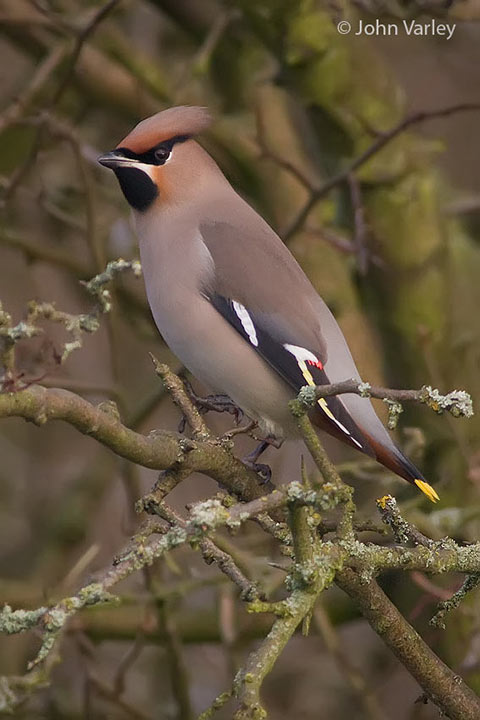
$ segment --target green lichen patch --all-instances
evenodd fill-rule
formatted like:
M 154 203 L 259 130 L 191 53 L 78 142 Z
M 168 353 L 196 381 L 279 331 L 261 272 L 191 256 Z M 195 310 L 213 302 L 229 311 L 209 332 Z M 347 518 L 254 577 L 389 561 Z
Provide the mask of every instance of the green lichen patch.
M 474 415 L 473 402 L 470 394 L 463 390 L 454 390 L 444 396 L 436 389 L 429 386 L 423 386 L 420 392 L 420 401 L 424 403 L 433 410 L 439 414 L 441 414 L 446 411 L 450 412 L 455 417 L 461 417 L 470 418 Z

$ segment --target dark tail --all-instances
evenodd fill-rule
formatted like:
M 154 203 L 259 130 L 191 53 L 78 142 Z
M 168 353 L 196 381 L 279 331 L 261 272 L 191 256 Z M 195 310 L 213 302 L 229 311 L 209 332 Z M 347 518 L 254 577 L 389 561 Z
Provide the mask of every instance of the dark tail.
M 369 444 L 373 450 L 378 461 L 392 471 L 412 484 L 416 485 L 433 503 L 437 502 L 440 498 L 435 490 L 425 479 L 423 475 L 418 469 L 396 446 L 393 451 L 389 448 L 384 446 L 370 436 L 366 434 Z

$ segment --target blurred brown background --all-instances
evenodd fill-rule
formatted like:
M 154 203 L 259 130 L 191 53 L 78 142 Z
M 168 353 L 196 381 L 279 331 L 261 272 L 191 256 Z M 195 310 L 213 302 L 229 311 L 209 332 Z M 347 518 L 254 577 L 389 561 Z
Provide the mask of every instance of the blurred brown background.
M 96 165 L 96 156 L 112 147 L 144 116 L 173 104 L 208 104 L 218 120 L 204 142 L 236 187 L 284 234 L 308 195 L 288 164 L 314 185 L 321 185 L 409 113 L 480 101 L 480 11 L 476 2 L 455 2 L 450 9 L 391 3 L 340 3 L 233 0 L 126 0 L 115 4 L 89 36 L 72 64 L 76 32 L 87 25 L 103 3 L 69 0 L 0 0 L 0 171 L 1 175 L 0 298 L 4 307 L 19 321 L 29 299 L 55 301 L 58 307 L 76 313 L 89 310 L 89 300 L 79 282 L 99 272 L 107 259 L 138 254 L 127 207 L 112 175 Z M 354 188 L 342 183 L 326 196 L 287 243 L 342 324 L 365 379 L 392 387 L 463 388 L 480 398 L 480 233 L 479 112 L 457 112 L 407 130 L 358 171 Z M 16 714 L 24 718 L 193 718 L 227 686 L 240 658 L 268 625 L 268 618 L 247 616 L 217 571 L 184 550 L 157 571 L 165 628 L 152 611 L 148 577 L 135 577 L 124 591 L 131 600 L 118 609 L 94 610 L 75 621 L 63 644 L 63 662 L 54 673 L 52 686 L 34 695 Z M 40 429 L 16 419 L 0 423 L 0 601 L 19 607 L 35 606 L 70 592 L 91 573 L 108 564 L 135 528 L 134 500 L 154 482 L 154 472 L 131 466 L 65 425 L 52 423 Z M 438 711 L 415 701 L 420 689 L 355 613 L 338 589 L 330 589 L 323 600 L 342 652 L 333 651 L 315 623 L 309 638 L 295 637 L 266 683 L 265 698 L 273 719 L 371 718 L 358 694 L 372 694 L 378 718 L 429 720 Z M 179 419 L 153 373 L 147 351 L 179 367 L 158 336 L 146 306 L 142 281 L 124 277 L 116 285 L 114 311 L 61 368 L 53 353 L 66 339 L 61 330 L 45 324 L 45 336 L 20 344 L 17 366 L 32 380 L 74 390 L 95 402 L 114 398 L 126 423 L 146 432 L 155 427 L 176 429 Z M 378 469 L 371 473 L 359 458 L 329 441 L 328 448 L 357 488 L 356 498 L 367 516 L 374 515 L 374 498 L 392 490 L 409 516 L 428 534 L 468 541 L 479 537 L 480 444 L 478 415 L 468 422 L 409 408 L 401 417 L 397 438 L 435 484 L 443 501 L 434 510 L 407 485 Z M 440 655 L 479 688 L 478 609 L 470 601 L 442 633 L 427 626 L 442 587 L 456 589 L 458 578 L 436 579 L 437 597 L 422 577 L 385 578 L 384 587 Z M 366 39 L 339 35 L 334 26 L 338 19 L 427 17 L 433 15 L 458 24 L 452 39 L 392 37 Z M 254 532 L 243 531 L 234 541 L 267 584 L 281 583 L 282 575 L 268 566 L 272 548 Z M 0 638 L 0 673 L 22 674 L 37 645 L 34 637 Z M 302 448 L 289 445 L 266 454 L 277 481 L 297 478 Z M 181 708 L 172 675 L 172 642 L 181 642 L 190 703 Z M 213 483 L 200 477 L 175 491 L 176 507 L 214 492 Z M 367 685 L 358 691 L 341 659 L 342 654 L 364 672 Z M 121 662 L 136 642 L 122 693 Z M 211 425 L 220 432 L 229 427 L 229 419 L 211 417 Z M 251 448 L 251 441 L 238 442 L 239 455 Z M 355 221 L 355 209 L 364 216 L 364 231 Z

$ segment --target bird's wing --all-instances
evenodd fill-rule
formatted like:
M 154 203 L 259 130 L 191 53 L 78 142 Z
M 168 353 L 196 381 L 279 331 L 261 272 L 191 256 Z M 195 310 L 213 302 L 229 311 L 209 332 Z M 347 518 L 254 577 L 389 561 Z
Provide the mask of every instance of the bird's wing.
M 283 378 L 296 391 L 306 384 L 319 385 L 353 378 L 360 381 L 360 377 L 342 332 L 332 314 L 281 240 L 262 218 L 239 199 L 237 212 L 232 221 L 203 223 L 200 228 L 203 241 L 211 256 L 213 271 L 203 291 L 217 310 Z M 371 456 L 408 481 L 416 484 L 434 503 L 439 497 L 415 466 L 396 446 L 376 414 L 370 401 L 354 393 L 319 400 L 312 417 L 314 423 L 339 439 Z
M 329 384 L 331 378 L 326 367 L 328 363 L 327 340 L 322 333 L 321 318 L 332 315 L 292 256 L 268 225 L 256 223 L 255 235 L 245 225 L 239 226 L 221 222 L 201 224 L 202 238 L 213 260 L 214 271 L 210 281 L 203 291 L 216 309 L 297 393 L 302 386 Z M 319 400 L 314 419 L 323 429 L 369 455 L 376 456 L 367 439 L 339 396 Z M 349 364 L 344 379 L 359 376 L 340 330 L 332 317 L 338 335 L 334 339 L 347 349 Z

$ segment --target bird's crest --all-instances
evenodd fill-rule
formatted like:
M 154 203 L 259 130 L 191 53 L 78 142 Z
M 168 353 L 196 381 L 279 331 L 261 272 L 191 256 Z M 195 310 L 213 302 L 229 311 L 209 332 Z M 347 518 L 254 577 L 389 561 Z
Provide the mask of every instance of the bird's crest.
M 138 154 L 144 153 L 156 145 L 162 142 L 178 136 L 193 136 L 205 130 L 211 124 L 212 120 L 207 108 L 195 106 L 178 106 L 167 109 L 141 121 L 117 146 L 128 149 Z

